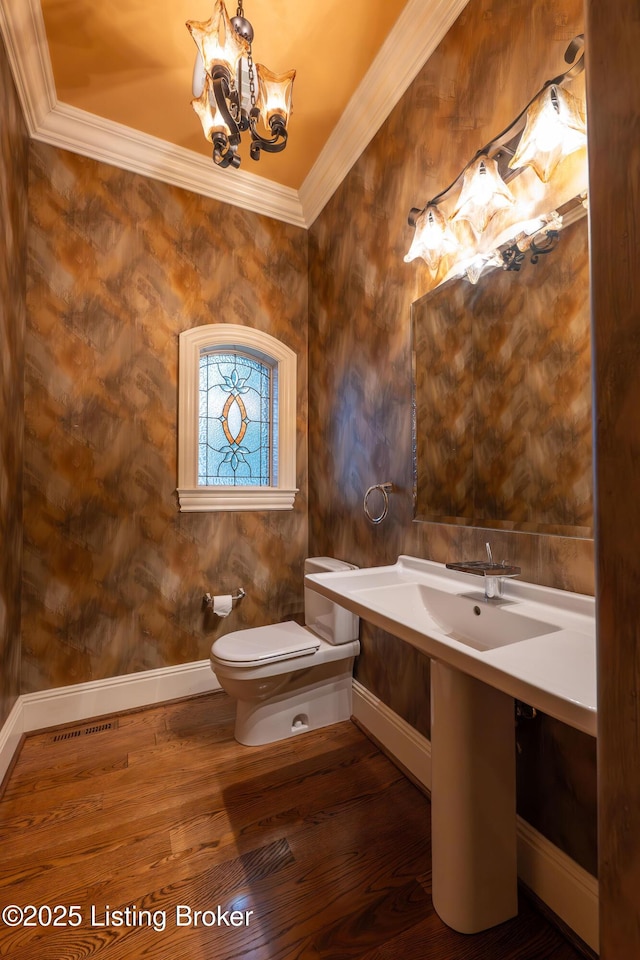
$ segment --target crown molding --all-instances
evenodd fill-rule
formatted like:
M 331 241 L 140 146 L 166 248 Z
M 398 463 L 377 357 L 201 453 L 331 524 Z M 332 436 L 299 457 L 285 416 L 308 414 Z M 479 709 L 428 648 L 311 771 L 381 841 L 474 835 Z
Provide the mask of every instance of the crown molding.
M 406 6 L 348 105 L 300 190 L 300 196 L 308 227 L 312 224 L 354 164 L 368 145 L 466 5 L 469 0 L 436 0 L 427 4 L 422 0 L 409 0 Z
M 221 171 L 205 156 L 57 101 L 40 0 L 0 0 L 0 27 L 30 136 L 34 139 L 282 221 L 309 228 L 469 0 L 439 0 L 425 5 L 424 0 L 410 0 L 351 100 L 331 136 L 299 191 L 242 170 Z
M 55 108 L 50 111 L 33 135 L 34 139 L 158 180 L 183 188 L 192 192 L 302 227 L 306 225 L 297 191 L 242 170 L 224 171 L 219 169 L 205 156 L 115 122 L 107 120 L 63 103 L 57 103 Z
M 40 123 L 55 106 L 57 98 L 40 0 L 0 0 L 0 28 L 29 134 L 33 138 Z

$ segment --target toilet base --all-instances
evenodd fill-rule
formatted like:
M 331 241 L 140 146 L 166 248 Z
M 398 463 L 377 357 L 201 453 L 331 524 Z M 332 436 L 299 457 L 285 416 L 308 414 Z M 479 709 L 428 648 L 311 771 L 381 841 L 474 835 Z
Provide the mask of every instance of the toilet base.
M 236 740 L 243 745 L 256 746 L 279 741 L 338 722 L 350 719 L 352 710 L 352 678 L 353 658 L 319 665 L 309 670 L 292 674 L 286 687 L 273 697 L 266 700 L 256 701 L 238 700 L 234 735 Z

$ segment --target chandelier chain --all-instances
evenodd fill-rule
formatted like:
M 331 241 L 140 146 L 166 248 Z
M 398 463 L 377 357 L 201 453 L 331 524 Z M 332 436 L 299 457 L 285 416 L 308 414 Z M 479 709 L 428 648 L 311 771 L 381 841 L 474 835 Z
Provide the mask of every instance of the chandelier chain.
M 248 66 L 249 86 L 251 107 L 255 107 L 256 101 L 255 85 L 254 70 L 251 45 L 250 44 L 247 60 Z
M 252 53 L 252 45 L 250 41 L 247 59 L 247 65 L 249 81 L 249 90 L 251 107 L 255 107 L 256 103 L 255 81 L 254 68 Z M 238 17 L 244 18 L 243 0 L 238 0 L 236 15 Z

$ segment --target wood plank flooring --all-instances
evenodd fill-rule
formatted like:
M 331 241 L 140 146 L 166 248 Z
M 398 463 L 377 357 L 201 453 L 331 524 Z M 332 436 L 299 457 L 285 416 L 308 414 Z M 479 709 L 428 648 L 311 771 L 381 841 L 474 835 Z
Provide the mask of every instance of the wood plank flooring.
M 233 703 L 221 692 L 95 722 L 97 728 L 112 720 L 112 728 L 56 740 L 62 730 L 28 736 L 0 800 L 0 908 L 15 904 L 34 925 L 10 927 L 0 919 L 0 957 L 22 960 L 236 960 L 580 960 L 581 955 L 522 897 L 518 918 L 471 938 L 448 930 L 433 911 L 430 895 L 430 803 L 361 732 L 349 721 L 272 746 L 247 748 L 233 741 Z

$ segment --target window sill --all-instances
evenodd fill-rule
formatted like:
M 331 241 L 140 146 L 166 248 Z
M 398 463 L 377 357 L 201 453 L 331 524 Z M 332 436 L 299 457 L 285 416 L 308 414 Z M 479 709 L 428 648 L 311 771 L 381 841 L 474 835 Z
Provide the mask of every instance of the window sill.
M 292 510 L 297 489 L 285 489 L 272 487 L 254 488 L 228 487 L 199 487 L 197 488 L 181 488 L 177 489 L 180 512 L 254 511 L 263 510 Z

